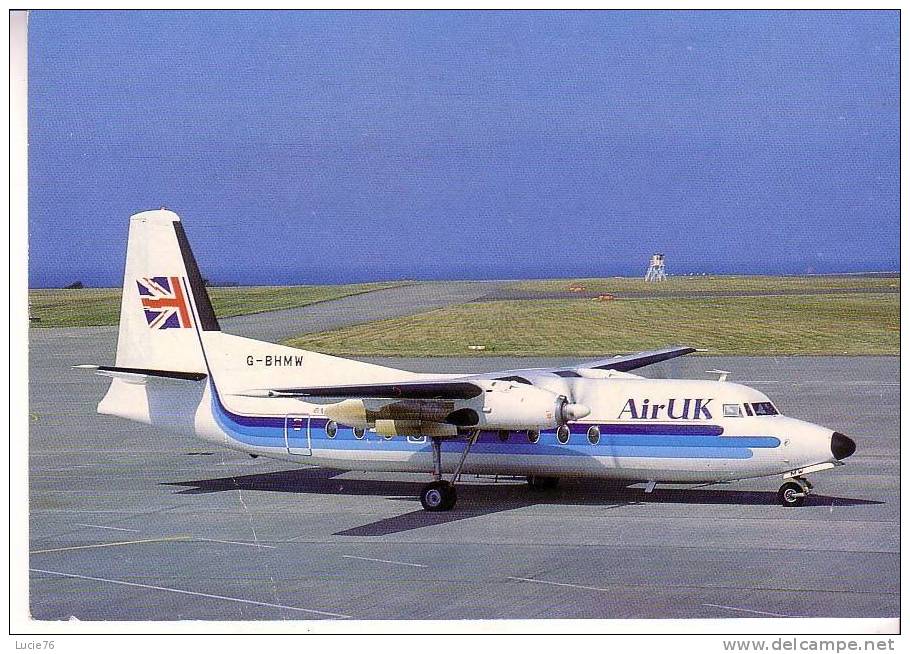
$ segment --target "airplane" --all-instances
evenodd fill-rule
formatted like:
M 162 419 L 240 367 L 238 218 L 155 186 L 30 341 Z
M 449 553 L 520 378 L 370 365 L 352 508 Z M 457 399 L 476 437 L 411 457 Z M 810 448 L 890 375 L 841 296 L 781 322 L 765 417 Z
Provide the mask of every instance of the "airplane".
M 786 507 L 801 506 L 813 487 L 805 476 L 839 466 L 856 451 L 855 441 L 838 431 L 782 415 L 765 394 L 743 385 L 719 380 L 647 379 L 630 371 L 697 351 L 691 347 L 674 347 L 565 366 L 509 370 L 477 375 L 417 373 L 231 335 L 222 332 L 179 216 L 167 209 L 135 213 L 130 221 L 115 365 L 77 365 L 113 379 L 97 412 L 197 436 L 213 444 L 249 454 L 341 470 L 419 472 L 433 475 L 419 496 L 426 511 L 449 511 L 457 504 L 456 486 L 463 474 L 525 477 L 533 489 L 553 488 L 560 478 L 586 477 L 644 483 L 648 494 L 659 483 L 716 483 L 771 476 L 782 477 L 777 500 Z

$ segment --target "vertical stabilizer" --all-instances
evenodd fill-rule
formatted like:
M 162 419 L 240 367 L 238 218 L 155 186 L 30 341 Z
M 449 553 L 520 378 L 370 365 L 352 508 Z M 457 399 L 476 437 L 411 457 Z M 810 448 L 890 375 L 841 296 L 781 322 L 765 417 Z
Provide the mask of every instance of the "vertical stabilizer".
M 131 216 L 121 308 L 116 365 L 127 368 L 197 372 L 206 371 L 196 326 L 201 331 L 221 331 L 179 217 L 171 211 L 162 209 L 139 213 Z

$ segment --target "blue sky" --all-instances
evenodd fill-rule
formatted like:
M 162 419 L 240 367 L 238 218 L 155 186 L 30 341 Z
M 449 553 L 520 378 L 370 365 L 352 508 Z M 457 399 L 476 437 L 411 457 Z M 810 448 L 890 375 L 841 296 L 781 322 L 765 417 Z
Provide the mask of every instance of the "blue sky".
M 33 12 L 29 22 L 30 285 L 120 285 L 129 214 L 165 205 L 181 214 L 204 274 L 214 281 L 246 283 L 322 283 L 404 278 L 507 278 L 643 274 L 650 253 L 665 252 L 669 272 L 771 273 L 891 270 L 899 268 L 899 13 L 893 12 L 523 12 L 153 13 Z

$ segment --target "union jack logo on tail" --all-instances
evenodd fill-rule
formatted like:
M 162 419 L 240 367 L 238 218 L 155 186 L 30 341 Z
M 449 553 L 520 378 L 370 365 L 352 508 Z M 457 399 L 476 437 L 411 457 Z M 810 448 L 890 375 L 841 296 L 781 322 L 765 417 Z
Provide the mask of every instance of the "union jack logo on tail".
M 187 297 L 179 277 L 153 277 L 138 279 L 137 283 L 142 304 L 147 322 L 150 328 L 157 329 L 186 328 L 193 327 L 187 305 Z

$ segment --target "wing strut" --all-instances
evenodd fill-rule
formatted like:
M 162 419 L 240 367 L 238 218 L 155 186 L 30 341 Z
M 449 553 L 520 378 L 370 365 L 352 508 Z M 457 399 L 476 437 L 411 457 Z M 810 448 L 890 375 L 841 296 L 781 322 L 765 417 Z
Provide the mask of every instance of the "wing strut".
M 451 483 L 453 487 L 453 493 L 454 491 L 454 485 L 459 480 L 462 468 L 472 446 L 478 438 L 481 430 L 474 430 L 469 437 L 458 465 L 453 475 Z

